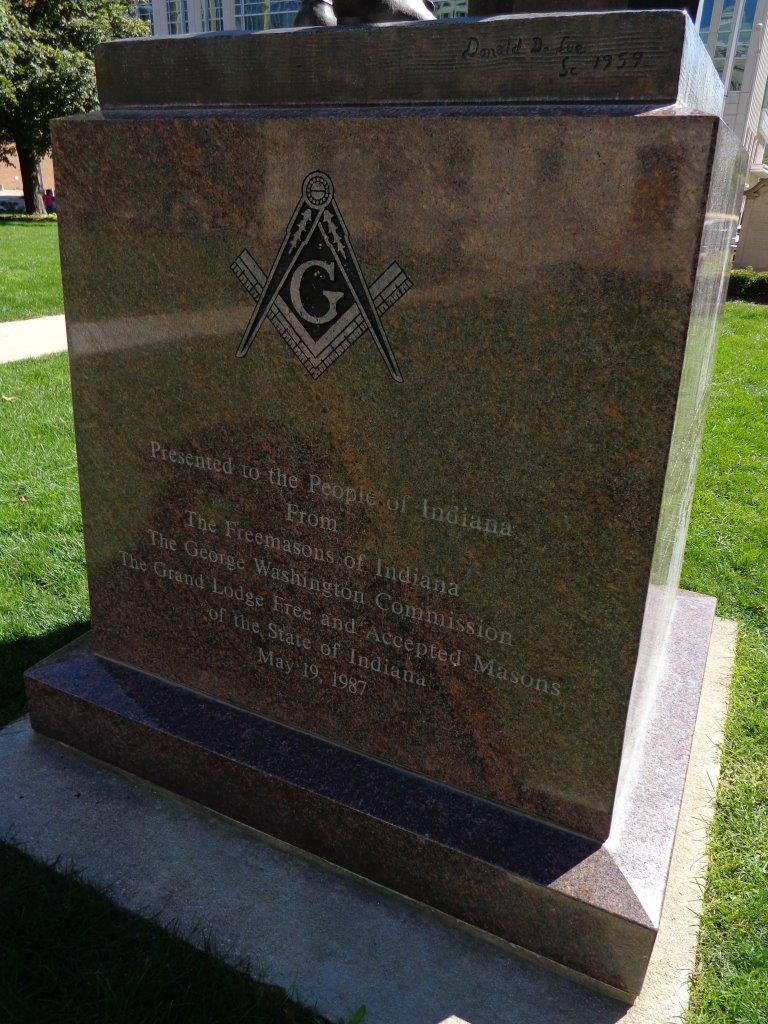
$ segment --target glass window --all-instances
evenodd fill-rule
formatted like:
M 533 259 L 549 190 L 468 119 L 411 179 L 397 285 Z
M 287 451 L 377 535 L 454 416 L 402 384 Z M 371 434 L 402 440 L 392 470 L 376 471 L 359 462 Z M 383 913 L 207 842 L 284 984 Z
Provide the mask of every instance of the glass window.
M 704 31 L 709 31 L 714 4 L 714 0 L 704 0 L 702 11 L 702 16 L 700 24 L 700 30 L 703 36 Z
M 169 35 L 183 34 L 189 32 L 187 0 L 166 0 L 166 7 L 168 23 L 168 31 Z
M 439 18 L 445 18 L 466 17 L 468 14 L 468 0 L 434 0 L 435 6 L 435 15 Z
M 148 25 L 151 33 L 154 33 L 153 14 L 153 10 L 151 0 L 147 0 L 147 2 L 137 2 L 135 6 L 137 16 Z
M 217 32 L 223 30 L 223 23 L 222 0 L 200 0 L 201 4 L 201 28 L 203 32 Z
M 299 0 L 235 0 L 235 26 L 239 29 L 251 31 L 292 26 L 295 15 L 299 8 Z
M 722 13 L 718 26 L 711 26 L 710 31 L 716 31 L 715 44 L 713 55 L 713 61 L 718 72 L 722 75 L 724 68 L 727 49 L 731 34 L 735 0 L 726 0 L 723 4 Z
M 736 44 L 734 60 L 729 88 L 735 91 L 741 91 L 751 37 L 753 31 L 757 0 L 746 0 L 744 10 Z

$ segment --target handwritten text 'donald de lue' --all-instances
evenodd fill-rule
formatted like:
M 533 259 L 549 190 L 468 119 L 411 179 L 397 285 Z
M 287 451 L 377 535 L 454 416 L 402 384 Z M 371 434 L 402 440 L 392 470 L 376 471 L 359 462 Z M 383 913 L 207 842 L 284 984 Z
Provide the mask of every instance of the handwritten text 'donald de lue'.
M 568 35 L 562 37 L 555 45 L 547 45 L 542 37 L 535 36 L 528 40 L 521 38 L 510 37 L 492 46 L 482 44 L 479 38 L 474 36 L 470 37 L 462 54 L 463 59 L 476 59 L 483 60 L 503 58 L 521 54 L 544 54 L 548 55 L 569 54 L 579 54 L 583 52 L 583 44 Z

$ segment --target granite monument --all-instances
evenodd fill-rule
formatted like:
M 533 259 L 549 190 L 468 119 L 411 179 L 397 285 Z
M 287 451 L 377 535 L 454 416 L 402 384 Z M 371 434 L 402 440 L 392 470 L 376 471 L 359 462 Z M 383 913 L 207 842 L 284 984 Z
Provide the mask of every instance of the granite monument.
M 99 112 L 54 123 L 63 271 L 92 619 L 91 636 L 28 672 L 29 705 L 35 729 L 564 966 L 627 1000 L 638 993 L 656 932 L 715 602 L 677 590 L 741 170 L 739 149 L 720 119 L 723 88 L 686 14 L 675 10 L 543 15 L 115 42 L 98 50 Z

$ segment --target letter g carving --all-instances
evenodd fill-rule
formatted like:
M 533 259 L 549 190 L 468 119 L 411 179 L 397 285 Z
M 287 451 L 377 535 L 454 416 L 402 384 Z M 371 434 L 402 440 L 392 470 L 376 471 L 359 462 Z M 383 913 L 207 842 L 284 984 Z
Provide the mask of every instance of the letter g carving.
M 332 283 L 335 279 L 335 273 L 336 267 L 334 263 L 314 259 L 305 262 L 296 268 L 292 276 L 290 286 L 290 297 L 294 308 L 303 320 L 309 323 L 317 325 L 329 323 L 335 319 L 338 302 L 343 298 L 345 292 L 323 290 L 322 294 L 327 299 L 329 307 L 326 313 L 321 316 L 314 316 L 305 308 L 301 295 L 301 287 L 304 275 L 314 266 L 323 269 Z

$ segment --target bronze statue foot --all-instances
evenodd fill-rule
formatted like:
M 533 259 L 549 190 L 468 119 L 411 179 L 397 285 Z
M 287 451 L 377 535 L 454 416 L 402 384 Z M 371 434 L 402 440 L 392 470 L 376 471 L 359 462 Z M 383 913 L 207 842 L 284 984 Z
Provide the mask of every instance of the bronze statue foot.
M 435 20 L 433 0 L 332 0 L 302 0 L 302 4 L 294 20 L 294 26 L 319 26 L 332 27 L 338 24 L 373 23 L 383 23 L 407 20 Z

